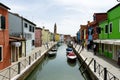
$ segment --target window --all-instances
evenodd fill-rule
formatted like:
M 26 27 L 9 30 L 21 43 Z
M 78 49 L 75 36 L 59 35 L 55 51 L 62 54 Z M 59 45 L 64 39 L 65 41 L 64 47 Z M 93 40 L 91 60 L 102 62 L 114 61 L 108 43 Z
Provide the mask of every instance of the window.
M 105 25 L 105 33 L 108 33 L 108 25 Z
M 2 46 L 0 46 L 0 61 L 2 61 L 2 55 L 3 53 Z
M 34 26 L 33 28 L 33 33 L 34 31 Z
M 27 23 L 24 23 L 24 25 L 27 29 L 28 26 Z
M 2 16 L 0 13 L 0 29 L 5 29 L 5 27 L 6 25 L 5 26 L 6 21 L 5 20 L 5 16 Z
M 32 30 L 32 26 L 30 24 L 29 29 L 30 33 Z
M 112 31 L 112 23 L 109 24 L 110 34 Z
M 32 40 L 32 46 L 34 46 L 34 40 Z

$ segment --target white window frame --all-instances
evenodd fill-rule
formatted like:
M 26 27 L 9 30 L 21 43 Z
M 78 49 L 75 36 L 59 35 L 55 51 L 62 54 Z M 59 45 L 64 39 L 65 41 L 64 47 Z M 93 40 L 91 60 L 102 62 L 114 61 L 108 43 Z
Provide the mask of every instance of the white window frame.
M 3 60 L 3 46 L 1 44 L 0 46 L 2 49 L 1 48 L 2 51 L 1 56 L 2 58 L 0 62 L 4 61 Z
M 111 21 L 109 24 L 109 31 L 108 29 L 109 33 L 113 33 L 111 32 L 110 31 L 110 24 L 112 24 L 112 29 L 113 29 L 113 23 Z M 112 30 L 112 31 L 113 31 L 113 30 Z

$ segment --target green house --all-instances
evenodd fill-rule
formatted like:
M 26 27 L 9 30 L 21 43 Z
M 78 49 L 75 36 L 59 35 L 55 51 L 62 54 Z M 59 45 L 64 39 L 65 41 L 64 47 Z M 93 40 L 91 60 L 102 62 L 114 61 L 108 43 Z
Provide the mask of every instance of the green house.
M 117 60 L 117 52 L 119 48 L 120 50 L 120 13 L 119 15 L 120 11 L 120 3 L 118 4 L 109 10 L 107 12 L 107 20 L 105 20 L 99 23 L 99 27 L 101 27 L 101 34 L 99 34 L 100 43 L 99 48 L 99 53 L 107 57 L 112 59 Z

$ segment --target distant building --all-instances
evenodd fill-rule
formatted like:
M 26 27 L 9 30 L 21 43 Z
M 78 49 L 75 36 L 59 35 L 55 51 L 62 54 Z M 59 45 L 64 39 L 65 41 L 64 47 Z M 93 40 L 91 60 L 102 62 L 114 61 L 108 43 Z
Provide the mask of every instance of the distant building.
M 55 22 L 54 29 L 54 42 L 56 37 L 57 31 L 57 26 Z

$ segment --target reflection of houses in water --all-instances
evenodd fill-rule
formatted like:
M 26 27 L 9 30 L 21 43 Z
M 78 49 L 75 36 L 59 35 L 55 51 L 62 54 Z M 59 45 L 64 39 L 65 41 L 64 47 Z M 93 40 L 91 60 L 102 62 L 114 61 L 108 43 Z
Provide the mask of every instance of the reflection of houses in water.
M 75 67 L 77 63 L 77 60 L 72 60 L 72 61 L 68 59 L 67 60 L 67 64 L 72 67 Z

